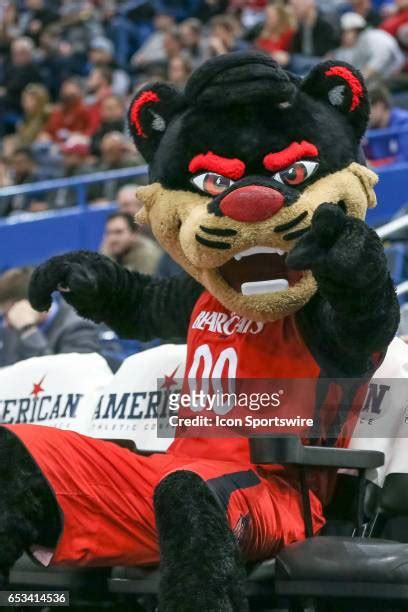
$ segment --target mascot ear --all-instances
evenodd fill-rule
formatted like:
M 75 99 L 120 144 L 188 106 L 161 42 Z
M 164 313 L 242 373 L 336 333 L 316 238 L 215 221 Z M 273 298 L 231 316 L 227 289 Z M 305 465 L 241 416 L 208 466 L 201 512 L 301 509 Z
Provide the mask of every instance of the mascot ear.
M 367 92 L 362 75 L 354 68 L 347 63 L 328 61 L 317 66 L 309 73 L 301 85 L 301 90 L 313 97 L 322 100 L 346 115 L 354 130 L 358 139 L 361 138 L 367 126 L 369 115 L 369 104 Z
M 138 91 L 133 99 L 128 112 L 128 125 L 136 146 L 147 162 L 151 161 L 163 135 L 167 128 L 170 120 L 182 106 L 182 96 L 172 87 L 164 83 L 153 83 L 155 84 L 146 85 Z

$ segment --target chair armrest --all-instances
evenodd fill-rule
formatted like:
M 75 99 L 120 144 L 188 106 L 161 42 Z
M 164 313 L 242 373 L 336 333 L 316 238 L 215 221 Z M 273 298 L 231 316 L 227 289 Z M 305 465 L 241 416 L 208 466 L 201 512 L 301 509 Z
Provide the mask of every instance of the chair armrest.
M 276 436 L 270 434 L 250 437 L 250 452 L 251 462 L 255 464 L 290 464 L 306 466 L 314 466 L 356 469 L 367 469 L 383 466 L 385 458 L 383 453 L 378 451 L 343 449 L 339 448 L 315 446 L 304 446 L 298 436 Z

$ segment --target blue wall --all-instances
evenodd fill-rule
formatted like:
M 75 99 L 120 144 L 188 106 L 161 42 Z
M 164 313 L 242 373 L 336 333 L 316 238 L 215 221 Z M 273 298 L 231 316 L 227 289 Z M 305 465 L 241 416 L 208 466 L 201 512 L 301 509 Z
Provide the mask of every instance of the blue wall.
M 95 250 L 99 249 L 104 226 L 107 215 L 115 209 L 115 205 L 105 205 L 88 207 L 84 206 L 55 212 L 38 213 L 23 220 L 12 217 L 0 222 L 0 269 L 38 263 L 53 255 L 76 249 L 86 249 Z M 368 212 L 367 220 L 370 224 L 377 226 L 387 222 L 401 206 L 408 203 L 408 164 L 401 164 L 383 168 L 379 172 L 380 180 L 376 188 L 378 203 L 377 207 Z M 92 177 L 87 177 L 88 182 L 92 181 Z
M 379 181 L 376 187 L 376 191 L 378 203 L 376 207 L 368 212 L 367 217 L 367 221 L 371 224 L 377 226 L 386 223 L 403 205 L 408 204 L 408 163 L 382 167 L 376 170 L 379 176 Z
M 0 269 L 31 264 L 37 264 L 51 256 L 71 250 L 82 249 L 98 250 L 99 248 L 106 218 L 117 207 L 113 205 L 103 205 L 96 208 L 90 208 L 82 211 L 78 208 L 61 211 L 57 213 L 38 213 L 33 220 L 15 222 L 12 218 L 0 226 Z

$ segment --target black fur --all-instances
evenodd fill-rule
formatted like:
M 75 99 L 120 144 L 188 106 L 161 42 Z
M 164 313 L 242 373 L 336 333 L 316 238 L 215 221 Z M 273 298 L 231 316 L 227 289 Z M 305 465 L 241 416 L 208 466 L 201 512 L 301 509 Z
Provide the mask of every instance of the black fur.
M 186 471 L 178 471 L 165 478 L 156 489 L 154 500 L 155 511 L 161 554 L 161 580 L 159 598 L 159 612 L 247 612 L 248 606 L 244 594 L 245 571 L 234 536 L 228 526 L 224 512 L 204 481 L 196 474 Z
M 318 170 L 303 187 L 323 176 L 346 166 L 359 158 L 359 142 L 368 122 L 368 96 L 361 76 L 352 66 L 347 68 L 360 83 L 362 94 L 359 106 L 351 111 L 351 92 L 345 81 L 337 76 L 326 77 L 326 73 L 335 63 L 326 62 L 316 67 L 304 81 L 296 79 L 280 68 L 272 59 L 259 52 L 228 54 L 211 60 L 199 68 L 189 80 L 184 95 L 178 93 L 177 106 L 172 99 L 170 117 L 165 132 L 153 137 L 148 157 L 151 182 L 158 181 L 166 188 L 194 190 L 190 182 L 189 161 L 196 155 L 210 150 L 228 158 L 237 157 L 246 163 L 247 175 L 233 186 L 238 189 L 248 177 L 268 180 L 273 188 L 278 187 L 262 164 L 264 156 L 273 151 L 280 151 L 295 141 L 307 140 L 315 144 L 320 152 Z M 160 102 L 145 105 L 140 116 L 146 134 L 151 133 L 152 115 L 148 111 L 159 112 Z M 336 87 L 344 87 L 344 100 L 338 107 L 330 103 L 329 92 Z M 138 136 L 131 121 L 130 128 L 137 147 L 147 147 L 148 138 Z M 141 90 L 151 89 L 161 95 L 157 85 L 153 84 Z M 137 93 L 132 105 L 137 104 L 141 93 Z M 336 66 L 346 67 L 344 63 L 336 62 Z M 283 108 L 282 102 L 291 104 Z
M 248 181 L 277 187 L 276 181 L 261 163 L 265 155 L 282 150 L 292 142 L 309 141 L 319 148 L 319 169 L 304 185 L 290 191 L 295 202 L 307 184 L 360 159 L 360 139 L 368 118 L 367 95 L 360 76 L 352 67 L 347 68 L 361 86 L 360 102 L 354 109 L 351 89 L 341 76 L 326 76 L 333 63 L 328 62 L 318 67 L 303 82 L 288 75 L 263 54 L 223 55 L 197 70 L 183 96 L 161 85 L 146 86 L 143 91 L 155 91 L 160 100 L 145 105 L 138 115 L 143 131 L 142 136 L 134 122 L 129 126 L 137 144 L 150 163 L 150 178 L 168 188 L 194 191 L 187 168 L 192 156 L 210 151 L 229 158 L 239 158 L 246 163 L 246 175 L 232 186 L 233 190 Z M 337 207 L 328 204 L 321 207 L 314 216 L 310 232 L 301 238 L 287 260 L 294 268 L 311 268 L 318 282 L 318 293 L 297 316 L 306 341 L 324 371 L 356 376 L 370 371 L 372 351 L 384 351 L 397 328 L 398 306 L 379 239 L 363 222 L 348 217 Z M 242 612 L 247 609 L 243 592 L 244 574 L 237 547 L 224 515 L 206 484 L 197 476 L 188 472 L 171 474 L 158 487 L 155 496 L 155 508 L 162 560 L 160 612 Z M 146 340 L 156 336 L 166 339 L 185 338 L 190 314 L 203 287 L 187 276 L 166 280 L 159 280 L 125 270 L 103 256 L 87 252 L 78 252 L 53 258 L 38 268 L 31 279 L 30 300 L 35 309 L 44 310 L 49 307 L 52 292 L 61 287 L 70 291 L 63 296 L 82 316 L 106 323 L 121 335 Z M 13 528 L 10 507 L 17 512 L 19 502 L 23 507 L 14 522 L 17 545 L 4 560 L 4 568 L 29 541 L 41 536 L 42 520 L 50 507 L 43 500 L 45 489 L 37 474 L 34 479 L 31 465 L 29 494 L 24 502 L 10 487 L 4 497 L 5 528 Z M 15 491 L 21 491 L 23 469 L 18 468 Z M 26 510 L 33 504 L 38 510 L 32 520 Z M 16 458 L 16 466 L 27 461 L 26 455 Z M 129 114 L 130 119 L 138 99 L 138 92 Z M 331 94 L 333 88 L 339 88 L 334 98 Z
M 8 570 L 21 555 L 26 550 L 33 544 L 49 547 L 55 547 L 61 528 L 61 523 L 58 507 L 52 492 L 35 462 L 17 437 L 5 428 L 0 428 L 0 573 L 6 574 Z
M 192 308 L 204 288 L 185 274 L 162 281 L 136 272 L 131 272 L 101 254 L 85 251 L 77 251 L 65 255 L 53 257 L 35 270 L 31 279 L 29 290 L 29 298 L 33 307 L 40 311 L 50 308 L 52 293 L 60 287 L 70 290 L 63 293 L 65 300 L 75 308 L 81 316 L 97 322 L 103 321 L 113 329 L 122 337 L 135 337 L 143 341 L 160 338 L 184 341 Z
M 298 315 L 307 342 L 312 352 L 319 353 L 318 360 L 325 369 L 329 368 L 338 375 L 357 376 L 373 371 L 372 354 L 384 350 L 395 335 L 399 320 L 399 306 L 380 239 L 376 233 L 361 220 L 347 216 L 338 205 L 322 204 L 316 211 L 313 217 L 311 230 L 300 239 L 287 258 L 288 265 L 296 269 L 311 269 L 319 287 L 319 293 Z

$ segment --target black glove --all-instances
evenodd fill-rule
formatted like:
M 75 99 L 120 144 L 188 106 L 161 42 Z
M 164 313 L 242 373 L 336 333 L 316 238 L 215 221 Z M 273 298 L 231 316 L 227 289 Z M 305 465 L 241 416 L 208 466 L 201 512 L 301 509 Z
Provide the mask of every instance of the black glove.
M 363 221 L 347 215 L 339 205 L 324 203 L 314 212 L 310 231 L 301 238 L 287 257 L 287 265 L 293 269 L 302 270 L 311 270 L 321 290 L 330 290 L 331 286 L 345 289 L 360 290 L 365 288 L 369 291 L 377 289 L 388 279 L 388 272 L 386 259 L 380 239 L 374 230 L 369 227 Z
M 97 321 L 102 320 L 102 315 L 113 298 L 115 290 L 119 289 L 118 284 L 120 277 L 126 271 L 107 257 L 94 252 L 84 251 L 77 251 L 54 257 L 37 267 L 32 275 L 29 288 L 29 300 L 33 308 L 39 311 L 46 311 L 51 307 L 52 293 L 60 290 L 66 301 L 74 307 L 80 315 Z

